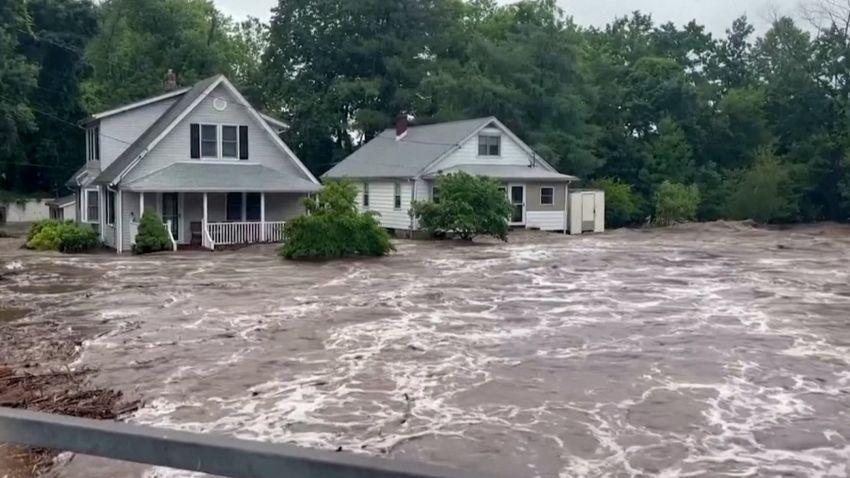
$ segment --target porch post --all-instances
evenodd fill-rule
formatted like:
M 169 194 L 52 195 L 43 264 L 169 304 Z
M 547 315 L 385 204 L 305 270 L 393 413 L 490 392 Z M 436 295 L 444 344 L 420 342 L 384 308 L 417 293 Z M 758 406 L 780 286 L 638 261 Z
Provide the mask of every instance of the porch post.
M 204 192 L 203 195 L 203 217 L 202 226 L 204 230 L 205 231 L 202 231 L 205 235 L 207 226 L 208 218 L 208 197 L 206 192 Z
M 261 205 L 260 218 L 261 222 L 260 237 L 261 242 L 265 242 L 266 237 L 265 224 L 265 193 L 261 191 Z

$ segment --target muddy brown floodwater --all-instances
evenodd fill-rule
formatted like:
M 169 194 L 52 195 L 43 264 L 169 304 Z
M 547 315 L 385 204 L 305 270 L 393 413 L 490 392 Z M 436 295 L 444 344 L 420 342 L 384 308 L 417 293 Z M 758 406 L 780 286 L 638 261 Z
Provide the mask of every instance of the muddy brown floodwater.
M 69 328 L 88 331 L 74 366 L 96 368 L 95 383 L 143 398 L 146 405 L 127 419 L 142 424 L 407 459 L 510 476 L 848 476 L 850 465 L 850 227 L 826 224 L 779 230 L 757 229 L 738 222 L 648 231 L 620 231 L 576 238 L 544 233 L 516 233 L 507 245 L 401 241 L 391 258 L 323 263 L 285 263 L 268 246 L 214 254 L 196 252 L 138 257 L 106 255 L 70 256 L 1 249 L 0 265 L 7 276 L 0 286 L 5 323 L 60 321 Z M 182 472 L 77 456 L 52 472 L 61 477 L 187 476 Z

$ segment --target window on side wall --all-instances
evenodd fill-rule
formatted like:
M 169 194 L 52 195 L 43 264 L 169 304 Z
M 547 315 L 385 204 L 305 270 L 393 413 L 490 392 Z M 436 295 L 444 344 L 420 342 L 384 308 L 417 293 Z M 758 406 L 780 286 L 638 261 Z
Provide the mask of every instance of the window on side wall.
M 201 132 L 200 136 L 201 146 L 201 156 L 205 158 L 218 158 L 218 129 L 217 125 L 201 125 Z
M 239 192 L 237 193 L 227 193 L 226 200 L 226 221 L 231 222 L 238 222 L 242 221 L 243 203 L 243 194 Z
M 227 158 L 238 159 L 239 152 L 238 126 L 222 125 L 222 139 L 221 141 L 222 157 Z
M 100 158 L 99 126 L 97 126 L 86 129 L 86 140 L 87 160 L 90 161 L 99 160 Z
M 363 183 L 362 202 L 362 206 L 365 207 L 369 207 L 369 203 L 370 199 L 369 194 L 369 184 L 370 183 L 367 182 Z
M 554 187 L 542 187 L 540 190 L 540 201 L 541 205 L 554 205 Z
M 115 192 L 109 191 L 107 194 L 107 202 L 106 206 L 107 212 L 107 216 L 106 220 L 108 225 L 115 225 Z
M 439 187 L 434 186 L 433 188 L 432 186 L 432 192 L 431 194 L 432 198 L 432 202 L 436 204 L 439 204 L 440 200 L 439 191 Z
M 491 135 L 483 134 L 478 136 L 478 156 L 500 156 L 500 135 Z
M 98 191 L 95 189 L 90 189 L 85 191 L 86 205 L 86 219 L 85 217 L 86 222 L 99 222 L 99 204 Z
M 394 186 L 394 208 L 396 209 L 400 209 L 401 207 L 401 183 L 395 183 Z

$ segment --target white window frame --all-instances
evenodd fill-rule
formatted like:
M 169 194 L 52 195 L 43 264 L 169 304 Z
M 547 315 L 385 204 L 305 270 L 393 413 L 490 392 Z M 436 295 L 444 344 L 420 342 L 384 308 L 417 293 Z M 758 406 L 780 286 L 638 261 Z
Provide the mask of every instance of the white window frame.
M 221 159 L 221 129 L 219 124 L 203 123 L 199 123 L 199 149 L 200 159 Z M 203 132 L 205 126 L 207 127 L 211 126 L 215 128 L 216 134 L 216 156 L 211 156 L 205 155 L 203 150 L 204 140 Z
M 400 182 L 395 182 L 394 185 L 394 210 L 400 210 L 402 206 L 402 188 Z
M 99 160 L 100 158 L 99 125 L 86 128 L 86 161 L 92 161 Z
M 540 188 L 540 205 L 543 206 L 554 206 L 555 204 L 555 188 L 552 186 L 544 186 Z M 551 196 L 551 202 L 547 203 L 543 201 L 543 191 L 548 189 L 552 191 Z
M 502 135 L 495 133 L 481 133 L 478 135 L 477 150 L 477 156 L 484 158 L 496 158 L 501 157 L 502 145 Z M 489 145 L 486 149 L 486 154 L 481 155 L 481 142 L 483 138 L 497 138 L 498 154 L 490 154 Z
M 228 160 L 240 160 L 240 135 L 239 131 L 240 125 L 234 124 L 219 124 L 219 159 Z M 224 156 L 223 146 L 224 142 L 223 135 L 223 131 L 225 127 L 231 127 L 235 129 L 236 133 L 236 147 L 235 156 Z
M 370 205 L 370 189 L 369 182 L 363 182 L 362 187 L 362 198 L 361 203 L 364 208 L 368 208 Z
M 95 188 L 87 188 L 83 190 L 82 204 L 83 206 L 81 213 L 82 218 L 82 222 L 94 224 L 98 224 L 100 221 L 100 198 L 99 189 Z M 96 199 L 98 211 L 98 218 L 92 220 L 89 216 L 89 193 L 93 191 L 96 195 L 97 199 Z

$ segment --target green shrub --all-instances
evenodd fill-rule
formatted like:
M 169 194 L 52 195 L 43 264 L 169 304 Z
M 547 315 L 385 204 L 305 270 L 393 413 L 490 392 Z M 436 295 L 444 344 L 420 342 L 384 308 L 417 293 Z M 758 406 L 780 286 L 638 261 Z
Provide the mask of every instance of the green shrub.
M 141 254 L 170 249 L 172 245 L 168 232 L 159 215 L 150 210 L 146 210 L 143 214 L 140 220 L 137 234 L 133 248 L 133 252 L 137 254 Z
M 315 197 L 304 199 L 307 213 L 287 222 L 283 231 L 284 240 L 279 250 L 279 254 L 288 259 L 325 258 L 335 258 L 355 255 L 372 256 L 382 256 L 393 250 L 389 235 L 381 226 L 372 212 L 362 213 L 358 212 L 356 204 L 357 191 L 354 185 L 345 181 L 328 182 Z
M 418 221 L 422 229 L 431 234 L 452 233 L 465 240 L 470 240 L 478 235 L 489 235 L 507 241 L 508 221 L 512 208 L 499 182 L 486 177 L 473 176 L 463 172 L 456 172 L 446 175 L 442 175 L 437 178 L 435 186 L 439 189 L 439 202 L 425 201 L 414 203 L 411 213 Z
M 633 191 L 631 185 L 615 178 L 608 177 L 597 180 L 593 186 L 605 192 L 605 206 L 606 224 L 612 227 L 620 227 L 628 225 L 634 222 L 638 214 L 640 198 Z
M 691 221 L 695 218 L 700 202 L 700 194 L 696 185 L 686 186 L 681 184 L 664 181 L 659 187 L 655 195 L 655 222 L 659 225 L 666 226 L 681 222 Z
M 734 219 L 751 219 L 765 223 L 794 219 L 798 212 L 797 202 L 791 184 L 790 169 L 777 158 L 770 149 L 765 149 L 759 152 L 754 165 L 750 168 L 740 172 L 730 179 L 730 192 L 727 202 L 727 216 Z
M 66 253 L 73 253 L 86 252 L 99 246 L 100 242 L 95 232 L 89 227 L 78 225 L 71 221 L 44 220 L 34 224 L 31 228 L 26 246 L 31 249 L 42 250 L 54 250 Z

